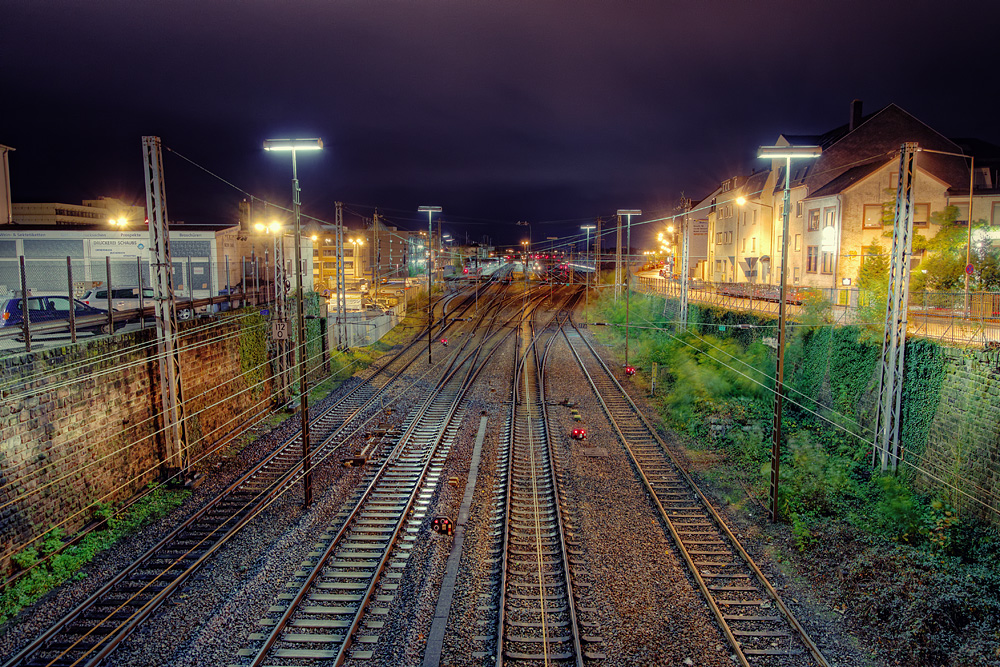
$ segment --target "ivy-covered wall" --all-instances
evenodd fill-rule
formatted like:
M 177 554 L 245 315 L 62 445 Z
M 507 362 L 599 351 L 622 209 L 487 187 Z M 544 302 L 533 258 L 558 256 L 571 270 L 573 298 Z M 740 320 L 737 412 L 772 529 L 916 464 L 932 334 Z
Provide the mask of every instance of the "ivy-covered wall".
M 1000 503 L 1000 352 L 952 348 L 925 339 L 911 338 L 907 341 L 901 407 L 901 446 L 903 450 L 903 473 L 913 474 L 918 486 L 946 497 L 959 510 L 999 524 Z M 878 399 L 881 346 L 878 341 L 866 340 L 857 327 L 819 327 L 789 330 L 785 358 L 785 380 L 790 398 L 805 406 L 816 407 L 811 398 L 833 410 L 822 410 L 825 416 L 866 437 L 870 443 L 874 438 L 876 404 Z M 748 317 L 748 313 L 693 306 L 690 321 L 702 322 L 704 333 L 715 332 L 738 339 L 744 346 L 763 336 L 774 336 L 775 320 L 766 316 Z M 865 456 L 872 446 L 857 440 L 857 456 Z M 786 418 L 804 411 L 786 402 Z
M 958 488 L 949 492 L 951 504 L 996 523 L 1000 505 L 1000 388 L 1000 360 L 994 352 L 942 348 L 943 367 L 940 394 L 929 430 L 926 446 L 922 452 L 924 466 L 929 474 L 922 476 L 926 484 L 937 484 L 931 474 Z

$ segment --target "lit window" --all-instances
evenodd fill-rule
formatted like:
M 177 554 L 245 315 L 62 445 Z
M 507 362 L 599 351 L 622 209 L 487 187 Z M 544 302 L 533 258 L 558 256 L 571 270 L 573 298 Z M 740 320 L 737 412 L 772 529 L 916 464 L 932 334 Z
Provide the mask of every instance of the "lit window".
M 834 252 L 822 252 L 822 266 L 821 270 L 823 274 L 833 274 Z
M 867 229 L 878 228 L 882 228 L 882 220 L 883 208 L 881 204 L 866 204 L 864 207 L 863 227 Z
M 818 268 L 819 250 L 819 246 L 807 246 L 807 256 L 806 273 L 816 273 Z
M 836 222 L 836 207 L 827 207 L 823 209 L 824 219 L 824 227 L 834 227 Z
M 820 221 L 820 209 L 810 209 L 808 213 L 808 225 L 807 229 L 810 231 L 814 231 L 819 229 Z

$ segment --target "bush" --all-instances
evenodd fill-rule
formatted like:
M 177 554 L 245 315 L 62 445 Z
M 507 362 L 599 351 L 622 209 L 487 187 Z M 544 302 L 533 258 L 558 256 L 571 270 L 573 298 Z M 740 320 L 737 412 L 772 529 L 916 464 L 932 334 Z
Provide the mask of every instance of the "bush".
M 995 569 L 983 566 L 961 567 L 957 559 L 937 557 L 923 550 L 903 545 L 874 542 L 858 556 L 845 565 L 846 579 L 843 583 L 841 602 L 847 606 L 855 625 L 874 623 L 879 649 L 891 663 L 908 667 L 939 665 L 951 667 L 1000 664 L 1000 576 Z
M 53 527 L 41 541 L 39 549 L 28 547 L 12 557 L 12 561 L 21 568 L 32 568 L 0 594 L 0 623 L 5 622 L 24 607 L 38 600 L 47 592 L 70 578 L 82 579 L 81 568 L 93 559 L 95 555 L 144 525 L 164 516 L 181 503 L 189 495 L 190 491 L 167 491 L 157 485 L 150 485 L 149 492 L 123 512 L 113 513 L 107 504 L 100 503 L 95 506 L 95 515 L 107 519 L 106 528 L 90 531 L 77 543 L 63 549 L 66 533 L 62 528 Z

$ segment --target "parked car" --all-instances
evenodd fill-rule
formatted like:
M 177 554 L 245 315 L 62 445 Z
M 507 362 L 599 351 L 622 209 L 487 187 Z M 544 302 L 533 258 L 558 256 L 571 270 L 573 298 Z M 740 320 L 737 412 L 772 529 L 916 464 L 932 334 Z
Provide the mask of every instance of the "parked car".
M 140 308 L 140 288 L 136 286 L 127 286 L 125 287 L 113 287 L 111 291 L 112 309 L 118 311 L 136 310 Z M 81 296 L 80 301 L 92 307 L 101 308 L 107 308 L 108 298 L 108 291 L 106 287 L 101 286 L 89 290 Z M 154 289 L 146 287 L 141 290 L 143 306 L 150 307 L 154 305 Z
M 49 295 L 32 295 L 27 298 L 29 324 L 34 325 L 65 320 L 67 332 L 71 301 L 67 296 Z M 79 332 L 108 333 L 107 310 L 92 307 L 78 300 L 72 300 Z M 0 330 L 19 330 L 23 325 L 22 297 L 17 296 L 5 299 L 0 306 Z M 115 331 L 126 325 L 124 321 L 115 321 Z M 60 331 L 47 331 L 44 333 L 56 333 Z

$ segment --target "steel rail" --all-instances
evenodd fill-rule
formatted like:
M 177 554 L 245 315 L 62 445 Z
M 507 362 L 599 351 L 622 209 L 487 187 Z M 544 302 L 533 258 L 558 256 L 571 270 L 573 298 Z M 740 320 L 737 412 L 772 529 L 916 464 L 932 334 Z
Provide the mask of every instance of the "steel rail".
M 410 421 L 410 425 L 350 512 L 335 535 L 320 555 L 297 592 L 286 607 L 259 649 L 253 652 L 252 666 L 260 665 L 274 649 L 324 570 L 332 555 L 338 550 L 368 502 L 378 492 L 380 480 L 384 480 L 392 463 L 400 459 L 409 443 L 428 450 L 419 455 L 425 462 L 418 479 L 414 481 L 405 508 L 399 511 L 392 534 L 384 548 L 375 569 L 368 575 L 368 585 L 352 615 L 352 619 L 335 654 L 326 650 L 311 655 L 308 651 L 299 651 L 295 656 L 301 659 L 318 658 L 339 666 L 354 643 L 354 636 L 379 584 L 386 565 L 434 459 L 434 453 L 444 440 L 460 407 L 465 394 L 486 362 L 478 363 L 479 357 L 498 333 L 504 333 L 501 339 L 510 335 L 505 326 L 491 330 L 506 300 L 493 310 L 491 322 L 482 332 L 484 338 L 462 362 L 455 361 L 461 356 L 461 350 L 453 356 L 436 388 Z M 421 417 L 427 416 L 438 425 L 432 437 L 419 434 L 419 430 L 426 427 Z M 442 398 L 447 406 L 446 415 L 430 414 L 435 409 L 439 412 Z M 334 641 L 328 636 L 321 636 L 317 641 Z M 462 350 L 472 344 L 469 336 Z M 301 637 L 299 641 L 309 643 L 307 638 Z M 459 386 L 449 388 L 456 380 Z M 485 310 L 480 322 L 487 316 Z M 494 351 L 500 345 L 494 342 Z
M 744 648 L 727 620 L 739 620 L 738 615 L 726 615 L 720 609 L 710 588 L 686 546 L 685 541 L 660 498 L 664 494 L 655 488 L 622 428 L 622 419 L 632 418 L 638 421 L 646 433 L 656 443 L 660 459 L 678 473 L 688 491 L 693 493 L 701 507 L 733 550 L 740 558 L 780 612 L 788 626 L 795 632 L 816 663 L 822 667 L 830 666 L 804 628 L 784 603 L 778 593 L 715 508 L 660 437 L 611 372 L 604 361 L 589 342 L 574 327 L 573 331 L 604 375 L 602 379 L 612 385 L 615 398 L 628 407 L 629 415 L 615 415 L 566 330 L 563 331 L 570 348 L 629 455 L 647 491 L 655 504 L 701 593 L 743 666 L 750 667 Z M 789 656 L 788 651 L 752 650 L 754 657 L 765 655 Z M 755 636 L 759 637 L 774 636 L 765 631 L 759 633 L 747 631 L 738 635 L 745 637 Z M 746 616 L 746 620 L 766 620 L 759 618 Z
M 279 460 L 300 443 L 301 432 L 297 431 L 271 453 L 109 581 L 5 663 L 4 667 L 22 665 L 47 647 L 65 629 L 109 595 L 117 586 L 128 582 L 131 575 L 145 566 L 158 554 L 196 527 L 210 512 L 238 493 L 252 480 L 269 474 L 268 467 L 275 465 L 288 469 L 266 485 L 251 499 L 175 559 L 123 602 L 60 653 L 53 661 L 60 661 L 74 648 L 90 638 L 101 624 L 108 621 L 153 588 L 167 582 L 165 586 L 108 632 L 101 635 L 98 642 L 71 664 L 78 664 L 85 659 L 87 665 L 97 665 L 154 612 L 192 575 L 266 506 L 271 499 L 296 482 L 301 471 L 301 459 L 291 463 Z M 372 381 L 407 353 L 417 348 L 415 339 L 368 375 L 365 381 L 352 389 L 342 398 L 311 420 L 310 429 L 328 422 L 335 413 L 342 413 L 349 402 L 361 399 L 361 405 L 349 411 L 356 415 L 374 403 L 384 389 L 419 357 L 419 351 L 374 392 L 370 392 Z M 187 560 L 211 538 L 218 539 L 204 550 L 186 569 L 167 581 L 166 575 L 177 565 Z M 313 449 L 317 452 L 331 444 L 335 436 L 349 422 L 346 416 L 337 427 L 317 437 L 324 442 Z M 218 532 L 230 522 L 234 521 L 225 532 Z M 472 306 L 467 297 L 464 312 Z M 103 646 L 96 655 L 89 656 L 99 646 Z
M 511 408 L 508 427 L 510 446 L 506 462 L 506 496 L 499 591 L 500 597 L 497 631 L 496 659 L 498 665 L 504 665 L 506 660 L 550 663 L 554 660 L 563 663 L 570 661 L 578 667 L 582 667 L 584 656 L 577 617 L 558 487 L 544 395 L 543 371 L 546 359 L 559 327 L 560 312 L 554 316 L 555 330 L 548 338 L 540 355 L 537 347 L 543 333 L 534 334 L 534 312 L 530 321 L 524 323 L 518 345 L 524 352 L 516 355 L 511 387 Z M 512 572 L 513 551 L 512 546 L 516 522 L 511 518 L 519 486 L 530 495 L 534 525 L 535 565 L 523 572 Z M 538 620 L 512 621 L 507 588 L 518 585 L 519 576 L 528 579 L 522 586 L 538 588 Z M 547 620 L 551 613 L 568 615 L 568 621 L 560 622 L 558 626 L 569 625 L 569 641 L 563 636 L 550 636 Z M 541 638 L 510 636 L 507 626 L 513 623 L 541 630 Z M 553 516 L 545 522 L 554 523 L 556 544 L 544 545 L 541 522 L 542 514 Z M 537 641 L 541 643 L 541 654 L 520 653 L 505 646 Z M 550 611 L 546 604 L 552 597 L 546 590 L 552 590 L 564 600 L 565 606 Z M 551 654 L 550 645 L 569 645 L 570 652 Z M 557 572 L 551 569 L 557 562 L 561 569 Z M 536 443 L 536 429 L 541 442 Z M 527 473 L 519 471 L 526 465 Z M 519 612 L 529 609 L 526 604 Z

